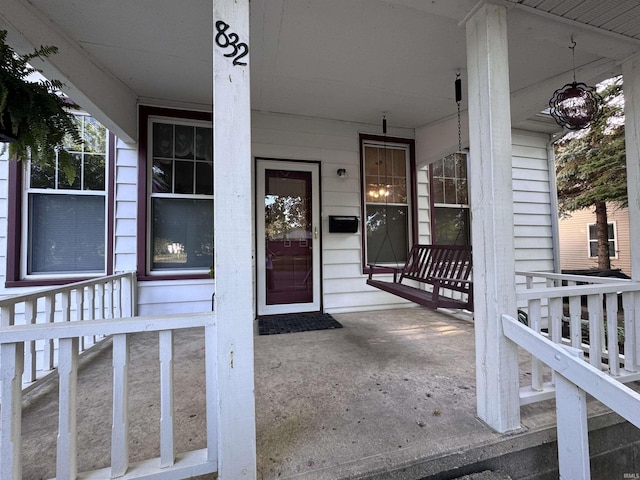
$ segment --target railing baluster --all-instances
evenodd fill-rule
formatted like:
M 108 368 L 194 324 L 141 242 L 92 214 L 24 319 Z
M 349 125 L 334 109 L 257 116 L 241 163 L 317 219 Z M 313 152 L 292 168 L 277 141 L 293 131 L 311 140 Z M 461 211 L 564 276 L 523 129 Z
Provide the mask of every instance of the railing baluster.
M 86 309 L 87 315 L 86 320 L 93 320 L 96 318 L 96 314 L 95 307 L 96 309 L 95 292 L 95 285 L 91 285 L 86 288 L 86 301 L 87 305 Z M 91 338 L 92 345 L 94 344 L 99 340 L 94 334 Z
M 618 327 L 617 314 L 618 316 L 618 297 L 617 293 L 610 293 L 605 295 L 606 303 L 607 337 L 607 345 L 609 370 L 611 374 L 616 376 L 620 375 L 619 366 Z
M 85 317 L 84 306 L 84 288 L 76 288 L 75 291 L 75 295 L 76 321 L 83 321 Z M 82 336 L 79 340 L 79 348 L 81 352 L 86 349 L 86 345 L 85 338 Z
M 10 304 L 12 305 L 3 306 L 0 312 L 0 326 L 10 326 L 15 324 L 15 304 Z
M 123 318 L 122 309 L 122 282 L 121 278 L 119 278 L 113 281 L 113 288 L 115 292 L 114 297 L 114 309 L 116 314 L 116 318 Z
M 43 370 L 48 371 L 54 368 L 54 339 L 47 339 L 44 344 L 43 351 Z M 50 324 L 54 323 L 55 309 L 55 295 L 47 295 L 45 298 L 45 315 L 44 320 L 46 324 Z
M 173 370 L 174 351 L 173 330 L 159 331 L 160 384 L 161 406 L 161 417 L 160 421 L 161 443 L 160 449 L 161 455 L 160 464 L 161 468 L 167 467 L 173 465 L 175 461 L 175 443 L 174 420 L 174 393 Z
M 571 296 L 569 299 L 570 330 L 571 347 L 575 348 L 582 348 L 582 313 L 581 298 L 578 296 Z
M 60 338 L 59 343 L 58 361 L 59 383 L 59 427 L 57 447 L 56 477 L 62 479 L 75 479 L 77 475 L 77 423 L 76 419 L 77 405 L 78 350 L 79 346 L 78 338 Z
M 540 324 L 541 316 L 541 301 L 537 299 L 529 301 L 528 307 L 529 321 L 529 327 L 539 334 L 541 328 Z M 536 391 L 543 391 L 543 364 L 536 358 L 532 356 L 531 367 L 532 368 L 531 379 L 532 384 L 531 388 Z
M 20 343 L 0 344 L 0 378 L 2 407 L 0 411 L 0 478 L 10 480 L 20 480 L 22 476 L 22 463 L 21 454 L 22 450 L 21 427 L 22 403 L 22 382 L 24 355 L 24 345 Z
M 602 325 L 602 304 L 601 297 L 598 293 L 592 295 L 588 295 L 587 300 L 589 323 L 589 360 L 590 364 L 599 369 L 601 369 L 602 341 L 601 331 Z
M 622 299 L 624 318 L 624 368 L 626 371 L 633 372 L 637 371 L 636 365 L 637 367 L 636 346 L 637 338 L 634 326 L 635 326 L 635 319 L 634 298 L 635 294 L 632 292 L 624 292 L 622 295 Z
M 106 287 L 107 293 L 108 313 L 106 318 L 112 319 L 116 318 L 115 311 L 115 297 L 114 284 L 112 280 L 107 283 Z
M 99 283 L 95 285 L 96 289 L 97 309 L 97 318 L 105 318 L 105 294 L 104 283 Z
M 636 370 L 640 369 L 640 292 L 633 292 L 633 307 L 635 323 L 634 328 L 635 350 Z
M 562 327 L 563 309 L 562 298 L 560 297 L 549 298 L 549 310 L 550 322 L 549 327 L 551 339 L 554 343 L 560 344 L 562 339 Z
M 30 341 L 25 343 L 25 358 L 23 379 L 23 383 L 33 383 L 36 379 L 36 366 L 37 368 L 35 341 Z M 36 323 L 37 315 L 37 299 L 26 300 L 24 305 L 25 311 L 24 315 L 25 317 L 25 324 L 32 325 Z
M 111 457 L 111 477 L 116 478 L 124 475 L 128 468 L 129 459 L 128 440 L 128 377 L 129 355 L 129 343 L 127 334 L 118 334 L 113 336 L 113 413 Z
M 61 305 L 62 321 L 67 322 L 71 321 L 71 306 L 70 291 L 65 291 L 60 293 L 61 297 Z

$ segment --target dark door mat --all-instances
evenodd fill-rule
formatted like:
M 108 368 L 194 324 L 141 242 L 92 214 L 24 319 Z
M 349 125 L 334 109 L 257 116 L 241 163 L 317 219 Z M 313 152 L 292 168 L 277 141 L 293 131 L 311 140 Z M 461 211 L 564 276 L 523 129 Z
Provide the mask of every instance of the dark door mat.
M 287 314 L 258 317 L 259 327 L 259 335 L 269 335 L 319 330 L 341 328 L 343 326 L 333 318 L 330 314 L 322 313 L 298 313 L 296 314 Z

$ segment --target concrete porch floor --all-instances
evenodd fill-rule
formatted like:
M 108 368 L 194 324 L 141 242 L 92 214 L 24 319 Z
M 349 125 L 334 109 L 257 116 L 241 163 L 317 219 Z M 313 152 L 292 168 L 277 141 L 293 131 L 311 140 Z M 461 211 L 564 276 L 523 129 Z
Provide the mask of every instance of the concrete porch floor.
M 340 329 L 255 337 L 255 374 L 258 479 L 338 479 L 342 478 L 411 479 L 434 477 L 449 470 L 461 475 L 470 473 L 466 465 L 480 465 L 499 454 L 507 454 L 555 440 L 555 413 L 552 400 L 523 408 L 522 429 L 499 435 L 476 418 L 473 324 L 461 318 L 420 308 L 333 315 L 344 327 Z M 107 467 L 110 459 L 111 385 L 111 350 L 109 340 L 83 360 L 78 382 L 78 472 Z M 157 334 L 140 334 L 132 336 L 130 374 L 130 459 L 132 463 L 159 455 L 159 404 Z M 201 329 L 176 334 L 175 382 L 176 386 L 176 445 L 179 452 L 204 447 L 204 345 Z M 57 431 L 57 383 L 52 381 L 25 395 L 23 418 L 23 479 L 51 478 L 55 476 L 55 443 Z M 590 426 L 614 424 L 619 421 L 598 403 L 590 402 Z M 552 446 L 548 454 L 531 464 L 522 464 L 522 479 L 557 460 Z

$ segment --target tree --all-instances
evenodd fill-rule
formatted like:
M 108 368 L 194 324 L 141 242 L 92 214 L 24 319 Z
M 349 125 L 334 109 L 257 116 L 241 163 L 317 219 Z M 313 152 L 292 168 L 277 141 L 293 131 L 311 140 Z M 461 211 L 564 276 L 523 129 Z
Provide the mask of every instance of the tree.
M 560 216 L 569 217 L 572 212 L 580 209 L 593 207 L 596 215 L 596 232 L 598 248 L 598 269 L 611 269 L 608 236 L 607 203 L 611 203 L 624 208 L 628 203 L 627 188 L 623 101 L 623 84 L 622 77 L 618 76 L 602 84 L 600 93 L 604 101 L 601 115 L 585 130 L 568 133 L 555 144 L 558 197 Z

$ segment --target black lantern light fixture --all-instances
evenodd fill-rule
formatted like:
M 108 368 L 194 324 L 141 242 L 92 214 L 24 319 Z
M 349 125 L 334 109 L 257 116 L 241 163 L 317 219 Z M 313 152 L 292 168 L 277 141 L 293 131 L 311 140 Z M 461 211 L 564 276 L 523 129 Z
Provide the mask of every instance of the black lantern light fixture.
M 597 93 L 595 87 L 589 86 L 584 83 L 577 83 L 575 77 L 575 49 L 576 43 L 571 36 L 571 47 L 573 59 L 573 74 L 574 78 L 573 82 L 565 85 L 561 88 L 555 91 L 552 97 L 549 101 L 550 113 L 558 124 L 570 130 L 578 130 L 586 128 L 595 120 L 597 119 L 601 111 L 602 100 L 601 96 Z

